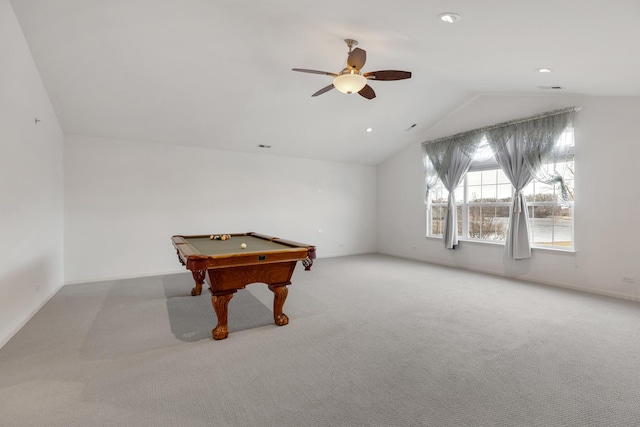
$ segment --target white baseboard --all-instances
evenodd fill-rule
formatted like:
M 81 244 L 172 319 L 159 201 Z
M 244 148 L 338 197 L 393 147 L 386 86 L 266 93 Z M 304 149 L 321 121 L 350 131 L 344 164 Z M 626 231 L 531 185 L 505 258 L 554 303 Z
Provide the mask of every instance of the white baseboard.
M 43 300 L 18 326 L 5 337 L 0 338 L 0 349 L 10 341 L 35 315 L 65 284 L 61 284 L 53 290 L 48 297 Z
M 439 262 L 417 257 L 406 255 L 400 255 L 392 253 L 378 252 L 385 255 L 414 260 L 431 264 L 438 265 L 475 272 L 513 279 L 522 281 L 567 289 L 577 291 L 632 301 L 636 302 L 640 302 L 640 297 L 614 292 L 603 290 L 585 288 L 565 283 L 527 278 L 505 274 L 504 272 L 490 270 L 479 268 L 469 268 L 443 262 Z
M 83 280 L 66 281 L 63 286 L 72 285 L 103 282 L 122 280 L 141 278 L 157 276 L 161 276 L 182 273 L 189 272 L 183 267 L 181 268 L 177 268 L 169 271 L 161 272 L 138 274 L 133 275 L 113 276 L 98 278 L 91 278 Z

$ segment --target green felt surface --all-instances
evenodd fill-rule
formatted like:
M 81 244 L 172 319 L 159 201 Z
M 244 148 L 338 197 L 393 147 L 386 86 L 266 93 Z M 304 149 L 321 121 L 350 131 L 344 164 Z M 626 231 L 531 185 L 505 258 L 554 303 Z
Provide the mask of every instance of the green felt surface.
M 215 255 L 267 251 L 295 249 L 290 246 L 284 244 L 263 239 L 253 236 L 233 236 L 228 240 L 224 241 L 220 240 L 211 240 L 208 235 L 200 237 L 190 237 L 185 239 L 193 248 L 203 255 Z M 243 242 L 247 245 L 246 250 L 240 247 Z

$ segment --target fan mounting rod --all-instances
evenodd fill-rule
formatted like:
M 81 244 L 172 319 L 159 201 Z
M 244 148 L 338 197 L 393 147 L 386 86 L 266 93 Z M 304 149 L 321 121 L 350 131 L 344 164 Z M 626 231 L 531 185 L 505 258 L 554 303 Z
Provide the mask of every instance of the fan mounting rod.
M 351 53 L 353 47 L 358 45 L 358 41 L 353 39 L 344 39 L 345 42 L 349 48 L 349 53 Z

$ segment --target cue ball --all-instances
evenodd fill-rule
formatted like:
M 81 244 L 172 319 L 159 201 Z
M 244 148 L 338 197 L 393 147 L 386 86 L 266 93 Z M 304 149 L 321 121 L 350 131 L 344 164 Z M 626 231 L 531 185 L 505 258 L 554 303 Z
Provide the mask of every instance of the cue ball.
M 247 247 L 246 243 L 243 243 L 239 246 L 243 249 L 245 249 Z
M 214 239 L 214 236 L 212 235 L 211 234 L 209 238 L 211 239 L 209 240 L 212 240 Z

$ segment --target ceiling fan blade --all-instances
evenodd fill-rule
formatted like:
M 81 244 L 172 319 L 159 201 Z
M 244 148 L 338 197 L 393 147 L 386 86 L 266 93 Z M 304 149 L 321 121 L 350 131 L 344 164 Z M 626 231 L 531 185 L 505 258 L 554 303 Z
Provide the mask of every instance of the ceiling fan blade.
M 356 48 L 348 55 L 347 63 L 350 68 L 355 68 L 360 71 L 364 65 L 366 61 L 366 51 L 360 48 Z
M 293 68 L 292 71 L 309 73 L 316 74 L 328 75 L 336 77 L 337 75 L 338 74 L 324 71 L 305 69 Z
M 334 88 L 333 84 L 331 84 L 319 90 L 311 96 L 314 97 L 320 95 Z
M 365 87 L 358 92 L 360 95 L 368 99 L 372 99 L 376 97 L 376 95 L 374 91 L 369 85 L 365 85 Z
M 383 70 L 379 71 L 376 71 L 364 73 L 363 76 L 371 80 L 389 81 L 400 80 L 411 78 L 411 72 L 394 70 Z

